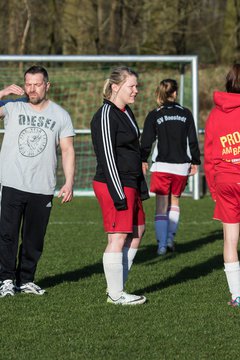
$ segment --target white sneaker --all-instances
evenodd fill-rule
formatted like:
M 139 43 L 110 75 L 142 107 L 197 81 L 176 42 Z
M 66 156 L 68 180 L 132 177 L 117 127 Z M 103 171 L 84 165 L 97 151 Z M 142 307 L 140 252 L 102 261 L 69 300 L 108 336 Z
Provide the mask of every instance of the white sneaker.
M 32 282 L 28 282 L 28 283 L 23 284 L 19 287 L 17 289 L 19 292 L 24 293 L 39 295 L 43 295 L 45 292 L 45 290 L 40 288 L 39 286 Z
M 108 294 L 107 303 L 109 303 L 119 305 L 133 305 L 142 304 L 146 302 L 146 298 L 145 296 L 141 296 L 130 294 L 125 293 L 127 292 L 122 292 L 122 293 L 119 299 L 116 300 L 112 299 Z
M 157 252 L 158 255 L 162 255 L 161 256 L 166 254 L 167 252 L 167 248 L 165 247 L 158 247 Z
M 12 280 L 8 279 L 10 280 L 6 280 L 2 281 L 1 285 L 0 286 L 0 297 L 4 297 L 8 295 L 10 296 L 14 296 L 15 294 L 15 287 Z
M 167 242 L 167 250 L 172 251 L 170 252 L 174 252 L 175 251 L 175 247 L 174 240 L 172 239 L 168 239 Z

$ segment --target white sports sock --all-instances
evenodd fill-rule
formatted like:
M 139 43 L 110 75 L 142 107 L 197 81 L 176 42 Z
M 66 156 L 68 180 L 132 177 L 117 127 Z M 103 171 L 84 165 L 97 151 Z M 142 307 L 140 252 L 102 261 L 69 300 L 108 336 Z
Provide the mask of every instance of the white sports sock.
M 128 274 L 133 263 L 133 261 L 136 255 L 138 249 L 134 248 L 132 248 L 124 247 L 123 250 L 123 288 L 127 280 L 128 276 Z
M 159 248 L 162 247 L 167 247 L 167 238 L 168 220 L 168 216 L 166 215 L 155 215 L 155 229 L 156 237 L 158 244 Z
M 233 301 L 234 300 L 238 297 L 240 296 L 240 269 L 239 262 L 235 262 L 231 263 L 224 263 L 225 271 L 229 288 Z
M 115 300 L 119 298 L 120 297 L 123 290 L 123 267 L 122 260 L 123 256 L 121 251 L 121 253 L 104 253 L 103 256 L 103 264 L 105 276 L 107 284 L 108 292 L 110 297 Z
M 177 231 L 179 220 L 180 214 L 180 210 L 179 206 L 174 206 L 171 206 L 168 211 L 168 236 L 167 236 L 170 241 L 173 241 L 175 235 Z

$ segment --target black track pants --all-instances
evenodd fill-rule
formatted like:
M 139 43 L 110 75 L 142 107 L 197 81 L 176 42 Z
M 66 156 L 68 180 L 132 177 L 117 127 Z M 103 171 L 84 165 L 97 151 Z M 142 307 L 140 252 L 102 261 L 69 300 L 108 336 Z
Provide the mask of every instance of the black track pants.
M 47 195 L 35 194 L 17 190 L 9 187 L 2 187 L 0 223 L 0 280 L 12 279 L 13 281 L 16 278 L 18 284 L 33 281 L 38 261 L 43 251 L 44 238 L 51 210 L 53 195 Z M 19 233 L 21 228 L 22 241 L 19 249 L 18 260 L 17 260 Z

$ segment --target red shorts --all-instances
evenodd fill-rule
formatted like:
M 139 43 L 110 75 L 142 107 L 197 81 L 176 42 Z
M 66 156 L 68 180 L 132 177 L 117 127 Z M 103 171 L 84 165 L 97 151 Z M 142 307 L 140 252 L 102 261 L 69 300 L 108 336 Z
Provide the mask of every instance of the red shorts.
M 213 219 L 221 220 L 224 223 L 240 223 L 240 183 L 217 183 L 216 186 L 216 202 Z
M 100 205 L 102 211 L 103 223 L 105 232 L 110 233 L 133 233 L 133 226 L 145 225 L 145 214 L 142 205 L 138 190 L 133 188 L 125 187 L 123 188 L 127 201 L 128 210 L 116 210 L 112 199 L 109 193 L 108 189 L 107 184 L 97 181 L 93 181 L 93 188 L 96 196 Z
M 188 177 L 189 176 L 185 176 L 168 173 L 158 172 L 152 172 L 150 182 L 150 191 L 159 195 L 167 195 L 171 194 L 177 196 L 181 196 L 181 195 L 185 188 L 187 183 Z

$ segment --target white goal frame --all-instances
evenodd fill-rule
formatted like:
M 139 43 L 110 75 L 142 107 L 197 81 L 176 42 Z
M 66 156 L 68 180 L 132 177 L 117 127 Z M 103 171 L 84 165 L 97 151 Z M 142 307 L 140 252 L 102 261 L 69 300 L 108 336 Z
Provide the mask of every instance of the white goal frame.
M 199 114 L 198 103 L 198 56 L 192 55 L 182 55 L 178 56 L 164 55 L 116 55 L 0 55 L 0 62 L 63 62 L 112 62 L 161 62 L 171 63 L 190 64 L 191 66 L 192 94 L 192 111 L 197 132 L 198 134 L 198 118 Z M 193 199 L 197 200 L 200 198 L 199 179 L 199 172 L 193 176 Z M 82 130 L 76 130 L 77 134 L 90 133 L 90 129 L 84 129 Z M 181 75 L 180 91 L 183 86 L 184 77 Z M 80 195 L 94 195 L 88 192 Z M 0 131 L 4 133 L 4 130 Z

